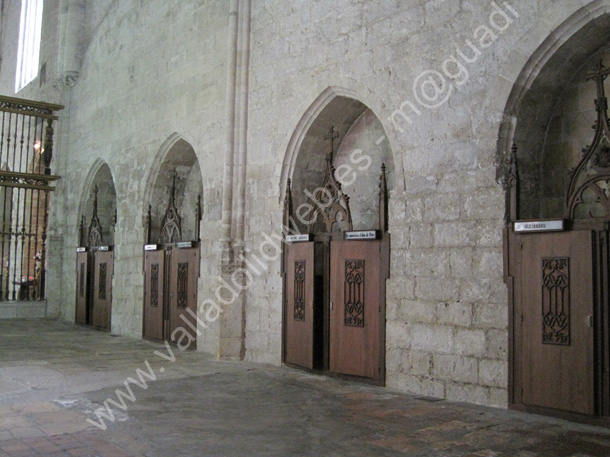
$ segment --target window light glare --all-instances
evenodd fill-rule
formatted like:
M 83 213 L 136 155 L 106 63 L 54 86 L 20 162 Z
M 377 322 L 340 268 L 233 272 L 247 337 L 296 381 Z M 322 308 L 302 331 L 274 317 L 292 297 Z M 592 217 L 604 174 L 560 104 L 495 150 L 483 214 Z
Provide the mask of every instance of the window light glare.
M 20 21 L 19 44 L 17 58 L 16 80 L 15 85 L 15 92 L 18 92 L 37 77 L 39 64 L 41 36 L 43 5 L 43 0 L 22 0 L 22 4 Z

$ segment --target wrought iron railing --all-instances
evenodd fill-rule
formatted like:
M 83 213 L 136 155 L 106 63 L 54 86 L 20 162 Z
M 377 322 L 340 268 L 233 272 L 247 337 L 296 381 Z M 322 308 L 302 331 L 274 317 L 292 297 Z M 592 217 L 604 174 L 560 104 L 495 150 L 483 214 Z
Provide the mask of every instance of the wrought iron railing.
M 51 174 L 51 163 L 53 148 L 53 122 L 59 118 L 54 114 L 64 106 L 8 97 L 0 96 L 0 300 L 40 300 L 45 298 L 45 278 L 47 251 L 47 231 L 50 193 L 54 188 L 52 183 L 60 177 Z

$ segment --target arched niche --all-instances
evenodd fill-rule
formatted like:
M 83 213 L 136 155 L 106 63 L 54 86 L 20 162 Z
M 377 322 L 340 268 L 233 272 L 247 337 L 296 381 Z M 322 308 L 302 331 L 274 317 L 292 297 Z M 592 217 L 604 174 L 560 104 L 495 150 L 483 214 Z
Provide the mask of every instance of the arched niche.
M 561 218 L 564 212 L 565 196 L 569 170 L 578 163 L 582 149 L 591 143 L 594 132 L 591 128 L 596 119 L 594 102 L 596 97 L 595 83 L 587 80 L 587 74 L 596 68 L 601 58 L 610 66 L 610 11 L 599 12 L 595 17 L 585 10 L 578 12 L 555 31 L 532 57 L 519 76 L 510 96 L 505 112 L 505 122 L 503 126 L 508 140 L 500 145 L 505 155 L 510 143 L 517 145 L 517 159 L 519 178 L 519 219 Z
M 350 96 L 326 91 L 308 111 L 303 119 L 310 118 L 306 124 L 302 120 L 293 137 L 299 137 L 299 143 L 291 155 L 292 165 L 287 177 L 291 177 L 294 215 L 295 221 L 301 230 L 305 230 L 306 217 L 299 217 L 304 212 L 298 210 L 301 205 L 315 205 L 313 196 L 324 181 L 327 157 L 330 149 L 329 132 L 332 128 L 336 134 L 334 141 L 333 165 L 335 169 L 335 178 L 341 182 L 343 192 L 349 197 L 353 226 L 354 230 L 376 228 L 379 223 L 379 182 L 382 164 L 386 165 L 386 176 L 388 189 L 393 189 L 395 180 L 395 168 L 391 148 L 382 124 L 379 119 L 369 107 L 357 99 Z
M 150 242 L 157 242 L 160 236 L 161 225 L 173 192 L 174 204 L 181 219 L 182 240 L 197 240 L 197 227 L 199 223 L 197 211 L 198 199 L 202 195 L 203 185 L 201 170 L 194 150 L 188 142 L 181 138 L 174 138 L 167 146 L 166 152 L 161 160 L 149 193 L 149 202 L 151 211 L 150 218 Z
M 101 244 L 106 245 L 115 245 L 114 235 L 116 216 L 116 190 L 112 173 L 108 165 L 104 162 L 100 162 L 95 164 L 91 171 L 87 189 L 83 196 L 82 208 L 81 213 L 84 232 L 81 233 L 81 244 L 89 245 L 87 239 L 95 208 L 101 231 Z

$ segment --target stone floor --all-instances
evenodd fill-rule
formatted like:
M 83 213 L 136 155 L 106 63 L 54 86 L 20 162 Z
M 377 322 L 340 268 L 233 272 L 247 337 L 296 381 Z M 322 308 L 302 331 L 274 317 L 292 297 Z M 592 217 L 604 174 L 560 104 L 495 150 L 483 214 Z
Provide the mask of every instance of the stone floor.
M 408 396 L 386 389 L 308 374 L 292 369 L 236 362 L 215 361 L 203 354 L 94 331 L 66 323 L 40 320 L 3 320 L 0 324 L 0 457 L 55 456 L 123 457 L 132 456 L 168 457 L 231 456 L 318 456 L 543 457 L 610 457 L 610 430 L 515 412 Z

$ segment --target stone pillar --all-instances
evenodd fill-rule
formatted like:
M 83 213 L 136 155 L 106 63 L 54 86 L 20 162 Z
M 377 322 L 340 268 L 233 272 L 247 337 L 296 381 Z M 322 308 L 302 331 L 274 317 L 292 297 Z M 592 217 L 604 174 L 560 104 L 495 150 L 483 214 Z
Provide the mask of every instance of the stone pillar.
M 227 134 L 224 181 L 223 216 L 224 231 L 221 275 L 223 300 L 226 300 L 225 310 L 219 322 L 217 357 L 222 358 L 243 359 L 245 350 L 245 291 L 243 287 L 245 279 L 243 273 L 245 246 L 245 225 L 247 138 L 248 91 L 250 36 L 250 0 L 232 0 L 230 14 L 229 71 L 227 93 Z
M 59 16 L 59 43 L 57 69 L 57 76 L 55 82 L 55 88 L 69 87 L 73 87 L 78 80 L 80 72 L 81 61 L 82 57 L 81 48 L 86 11 L 85 6 L 85 0 L 61 0 Z

